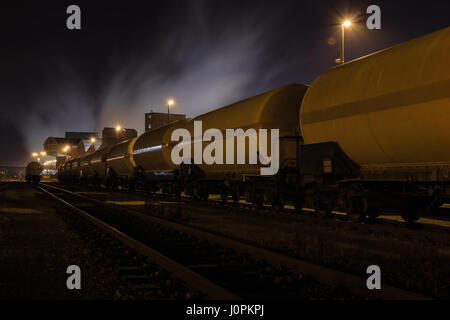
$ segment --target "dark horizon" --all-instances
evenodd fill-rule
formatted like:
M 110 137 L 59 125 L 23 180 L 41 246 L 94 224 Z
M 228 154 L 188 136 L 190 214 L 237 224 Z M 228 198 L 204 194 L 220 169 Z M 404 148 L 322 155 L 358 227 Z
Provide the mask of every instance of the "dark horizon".
M 105 126 L 121 125 L 143 133 L 144 113 L 149 111 L 166 112 L 165 100 L 171 97 L 177 101 L 173 113 L 184 113 L 192 117 L 245 98 L 291 83 L 309 84 L 321 73 L 335 65 L 334 59 L 339 57 L 339 23 L 344 18 L 351 18 L 354 24 L 346 34 L 346 57 L 348 61 L 449 26 L 450 1 L 437 1 L 416 3 L 411 1 L 316 1 L 312 3 L 299 1 L 187 1 L 139 1 L 90 3 L 83 1 L 72 2 L 64 1 L 56 4 L 19 2 L 13 5 L 1 4 L 0 35 L 2 39 L 0 89 L 0 146 L 3 151 L 0 157 L 0 162 L 24 163 L 30 160 L 31 151 L 41 151 L 44 140 L 50 136 L 63 136 L 65 131 L 100 131 Z M 365 27 L 366 9 L 371 3 L 380 6 L 382 13 L 382 29 L 371 31 Z M 82 30 L 71 31 L 66 28 L 66 7 L 74 3 L 81 7 Z

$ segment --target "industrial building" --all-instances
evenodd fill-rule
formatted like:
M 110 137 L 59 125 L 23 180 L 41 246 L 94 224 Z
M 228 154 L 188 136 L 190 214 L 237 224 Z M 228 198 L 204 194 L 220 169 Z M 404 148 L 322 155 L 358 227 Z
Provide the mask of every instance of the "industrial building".
M 186 115 L 185 114 L 159 113 L 151 111 L 150 113 L 146 113 L 145 116 L 145 132 L 150 132 L 148 131 L 154 130 L 167 125 L 169 124 L 169 117 L 170 119 L 170 123 L 176 122 L 177 121 L 186 119 Z

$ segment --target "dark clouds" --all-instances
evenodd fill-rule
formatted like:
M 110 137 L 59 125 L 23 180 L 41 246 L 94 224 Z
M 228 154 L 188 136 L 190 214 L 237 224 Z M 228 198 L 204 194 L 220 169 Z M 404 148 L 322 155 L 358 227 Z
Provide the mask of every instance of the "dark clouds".
M 17 128 L 16 124 L 11 123 L 3 119 L 0 119 L 0 145 L 2 146 L 1 157 L 1 164 L 20 164 L 27 159 L 28 155 L 25 138 L 21 132 Z
M 350 16 L 358 23 L 347 34 L 346 52 L 349 59 L 364 55 L 447 26 L 450 7 L 449 1 L 416 2 L 410 1 L 376 1 L 382 10 L 382 31 L 368 31 L 365 27 L 365 10 L 373 1 L 263 1 L 185 0 L 163 1 L 114 1 L 28 2 L 1 5 L 0 34 L 0 97 L 2 133 L 9 129 L 17 135 L 18 145 L 10 154 L 18 159 L 33 150 L 39 151 L 45 138 L 52 135 L 61 136 L 66 131 L 96 130 L 119 123 L 143 131 L 143 114 L 151 109 L 165 112 L 165 102 L 168 97 L 176 98 L 177 104 L 173 111 L 193 116 L 246 97 L 293 82 L 310 84 L 318 74 L 333 66 L 339 54 L 339 28 L 336 24 L 344 17 Z M 65 29 L 66 9 L 69 4 L 79 4 L 82 10 L 82 30 L 75 32 Z M 0 147 L 4 150 L 12 147 L 2 138 Z M 6 157 L 0 155 L 0 163 Z

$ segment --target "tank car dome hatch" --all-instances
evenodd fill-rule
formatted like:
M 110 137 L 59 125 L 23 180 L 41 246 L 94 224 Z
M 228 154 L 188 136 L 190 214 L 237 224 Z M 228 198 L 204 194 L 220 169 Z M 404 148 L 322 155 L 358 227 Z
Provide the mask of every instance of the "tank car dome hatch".
M 332 141 L 337 142 L 350 158 L 362 165 L 380 164 L 393 165 L 405 164 L 450 163 L 450 128 L 448 115 L 450 111 L 450 27 L 441 30 L 331 69 L 320 76 L 315 80 L 306 94 L 301 107 L 300 116 L 301 130 L 305 143 L 310 144 Z

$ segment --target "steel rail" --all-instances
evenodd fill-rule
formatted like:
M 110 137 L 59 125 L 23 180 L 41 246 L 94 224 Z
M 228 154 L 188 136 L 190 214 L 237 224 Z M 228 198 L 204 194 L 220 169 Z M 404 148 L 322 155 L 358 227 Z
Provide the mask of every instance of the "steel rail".
M 190 288 L 206 295 L 208 299 L 217 300 L 238 300 L 241 298 L 207 279 L 178 263 L 149 247 L 123 233 L 64 200 L 52 193 L 42 187 L 39 187 L 40 190 L 80 215 L 86 220 L 122 242 L 127 246 L 135 250 L 148 258 L 154 263 L 158 265 L 163 269 L 167 271 L 177 278 L 182 281 Z M 63 191 L 59 188 L 56 189 Z

